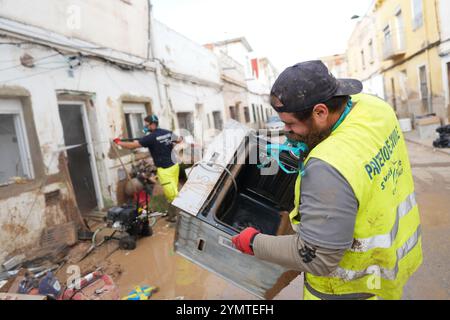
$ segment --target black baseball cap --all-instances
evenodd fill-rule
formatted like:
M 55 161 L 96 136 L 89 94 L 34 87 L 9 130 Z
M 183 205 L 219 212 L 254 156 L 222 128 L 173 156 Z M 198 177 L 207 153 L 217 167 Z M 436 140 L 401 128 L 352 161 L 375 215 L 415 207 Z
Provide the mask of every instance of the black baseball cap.
M 272 102 L 272 107 L 278 112 L 297 112 L 309 109 L 313 107 L 317 104 L 322 103 L 336 96 L 344 96 L 357 94 L 361 92 L 363 87 L 362 83 L 358 80 L 354 79 L 336 79 L 331 73 L 323 62 L 318 60 L 299 63 L 284 70 L 277 79 L 274 84 L 271 91 L 271 96 L 278 98 L 283 105 L 277 107 Z

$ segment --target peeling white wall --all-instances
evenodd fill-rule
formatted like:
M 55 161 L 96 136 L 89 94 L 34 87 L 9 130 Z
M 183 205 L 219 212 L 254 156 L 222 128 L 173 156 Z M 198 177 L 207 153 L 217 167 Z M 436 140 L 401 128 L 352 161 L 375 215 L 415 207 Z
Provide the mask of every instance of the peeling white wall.
M 188 75 L 195 75 L 195 77 L 220 85 L 220 71 L 217 57 L 209 50 L 205 48 L 201 45 L 189 39 L 154 19 L 153 25 L 155 37 L 154 48 L 155 56 L 162 60 L 167 67 L 176 72 Z
M 125 95 L 152 101 L 152 110 L 160 117 L 163 124 L 171 123 L 169 116 L 161 110 L 155 72 L 123 70 L 114 65 L 95 58 L 82 58 L 80 66 L 76 66 L 70 73 L 67 59 L 51 49 L 39 45 L 23 44 L 19 46 L 11 45 L 0 45 L 0 86 L 16 87 L 26 89 L 30 94 L 34 120 L 47 176 L 59 174 L 59 149 L 65 145 L 62 126 L 59 115 L 57 93 L 66 91 L 87 93 L 91 95 L 92 107 L 87 108 L 91 127 L 94 150 L 102 197 L 108 203 L 115 203 L 119 179 L 118 171 L 121 167 L 119 160 L 109 158 L 114 154 L 111 150 L 110 141 L 114 138 L 123 135 L 123 116 L 120 99 Z M 187 78 L 193 78 L 200 83 L 166 77 L 161 79 L 163 88 L 167 84 L 167 94 L 162 90 L 162 99 L 170 99 L 175 112 L 187 111 L 192 113 L 197 120 L 196 133 L 201 136 L 204 131 L 208 129 L 208 114 L 212 123 L 212 111 L 219 111 L 223 112 L 224 108 L 218 59 L 212 52 L 164 26 L 156 23 L 157 42 L 160 47 L 155 50 L 171 70 Z M 44 217 L 45 211 L 55 219 L 51 221 L 62 221 L 59 217 L 62 212 L 56 208 L 49 209 L 45 207 L 44 193 L 36 190 L 22 194 L 0 201 L 0 225 L 9 230 L 0 236 L 0 261 L 11 252 L 35 243 L 44 227 L 49 226 Z M 11 237 L 11 232 L 18 232 L 13 228 L 18 228 L 33 202 L 33 211 L 25 224 L 26 234 L 19 236 L 20 240 L 5 245 Z M 61 25 L 62 21 L 56 20 L 45 22 L 41 18 L 34 21 L 27 10 L 21 13 L 20 20 L 35 24 L 41 27 Z M 9 9 L 1 14 L 13 18 L 17 8 L 25 7 L 23 1 L 14 2 L 4 1 L 0 5 Z M 126 42 L 120 43 L 121 34 L 111 46 L 120 51 L 130 49 L 133 54 L 141 54 Z M 30 69 L 20 65 L 20 57 L 26 53 L 34 58 L 35 66 Z M 146 34 L 135 32 L 133 41 L 146 44 Z M 61 193 L 69 195 L 70 191 L 63 183 L 59 187 Z M 125 156 L 121 160 L 129 166 L 132 156 Z M 118 26 L 112 26 L 107 30 L 113 34 L 116 27 L 123 28 L 119 20 Z M 203 111 L 200 115 L 195 109 L 198 104 L 203 105 Z M 2 42 L 15 42 L 13 38 L 4 38 Z M 93 35 L 86 35 L 88 40 L 94 41 Z M 31 7 L 39 13 L 34 1 Z M 59 4 L 53 10 L 62 10 Z M 132 28 L 127 31 L 134 32 Z
M 41 0 L 37 1 L 21 0 L 1 0 L 0 5 L 0 16 L 64 35 L 69 37 L 88 41 L 103 47 L 111 48 L 143 58 L 147 57 L 148 43 L 148 1 L 142 0 L 134 0 L 129 3 L 119 0 Z
M 57 150 L 65 145 L 62 127 L 59 116 L 57 92 L 62 90 L 92 93 L 93 108 L 89 108 L 89 116 L 97 135 L 93 137 L 95 155 L 102 197 L 107 200 L 116 202 L 117 171 L 121 164 L 118 160 L 109 158 L 111 140 L 123 134 L 121 95 L 142 97 L 153 101 L 153 109 L 159 113 L 159 104 L 155 76 L 154 72 L 134 71 L 125 71 L 99 60 L 86 58 L 79 67 L 74 68 L 73 77 L 68 75 L 69 67 L 66 60 L 52 50 L 40 46 L 27 44 L 20 47 L 5 45 L 0 45 L 0 53 L 1 61 L 10 61 L 6 63 L 0 63 L 0 69 L 8 69 L 0 72 L 0 86 L 25 88 L 30 94 L 35 125 L 47 176 L 59 173 L 59 154 Z M 46 223 L 45 214 L 46 210 L 43 192 L 36 190 L 0 201 L 0 261 L 9 253 L 19 248 L 35 243 Z M 37 60 L 35 68 L 20 67 L 19 57 L 27 52 Z M 57 216 L 64 213 L 56 209 L 46 213 L 52 215 L 53 221 L 63 221 Z M 60 185 L 60 190 L 64 195 L 70 192 L 65 185 Z M 9 241 L 14 233 L 23 232 L 14 242 Z M 28 221 L 23 217 L 29 213 L 34 200 L 36 200 Z M 121 158 L 126 163 L 130 163 L 131 156 Z M 22 229 L 20 223 L 26 220 L 26 225 Z M 38 58 L 52 56 L 44 61 Z
M 63 184 L 58 183 L 47 185 L 47 186 L 38 191 L 27 192 L 5 200 L 0 201 L 0 262 L 5 260 L 8 254 L 19 248 L 28 247 L 31 245 L 39 243 L 41 232 L 44 228 L 68 222 L 68 216 L 59 208 L 46 207 L 44 194 L 59 189 L 61 193 L 60 198 L 66 201 L 69 197 L 68 191 Z
M 204 138 L 204 131 L 209 129 L 208 122 L 208 117 L 210 117 L 211 126 L 213 127 L 212 112 L 217 111 L 221 112 L 224 120 L 224 101 L 222 91 L 222 86 L 220 68 L 218 59 L 215 54 L 201 45 L 187 38 L 157 21 L 154 21 L 153 25 L 155 38 L 155 55 L 169 70 L 163 79 L 164 84 L 167 88 L 164 92 L 164 99 L 170 100 L 173 113 L 172 116 L 176 119 L 176 114 L 180 112 L 191 112 L 194 118 L 194 135 L 197 143 L 201 143 Z M 196 105 L 203 105 L 203 113 L 199 115 Z

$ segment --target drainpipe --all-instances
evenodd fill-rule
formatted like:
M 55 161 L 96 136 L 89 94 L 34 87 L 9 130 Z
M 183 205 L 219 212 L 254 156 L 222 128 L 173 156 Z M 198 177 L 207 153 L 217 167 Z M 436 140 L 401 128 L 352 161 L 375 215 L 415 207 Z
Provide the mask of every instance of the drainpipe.
M 154 34 L 153 30 L 152 21 L 152 5 L 151 0 L 148 0 L 148 42 L 147 59 L 157 63 L 155 75 L 156 80 L 158 97 L 161 109 L 162 112 L 165 108 L 162 98 L 161 85 L 162 87 L 161 80 L 161 66 L 158 60 L 155 56 L 154 45 L 155 43 L 153 34 Z
M 432 113 L 433 111 L 433 101 L 432 103 L 433 97 L 433 91 L 432 78 L 431 65 L 429 48 L 426 49 L 427 62 L 428 66 L 428 72 L 430 87 L 429 97 L 428 104 L 428 113 Z M 428 23 L 426 7 L 425 1 L 422 0 L 423 12 L 424 25 L 425 29 L 427 47 L 428 47 L 430 41 L 429 37 L 428 28 Z

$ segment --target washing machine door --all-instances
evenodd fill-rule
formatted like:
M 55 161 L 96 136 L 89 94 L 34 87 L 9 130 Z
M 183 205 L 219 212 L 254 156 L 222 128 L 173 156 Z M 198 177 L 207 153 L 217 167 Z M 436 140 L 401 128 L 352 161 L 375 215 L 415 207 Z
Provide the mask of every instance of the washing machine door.
M 209 145 L 203 157 L 203 161 L 194 165 L 192 169 L 188 171 L 188 179 L 179 193 L 177 197 L 172 203 L 172 205 L 183 211 L 192 215 L 197 216 L 212 193 L 219 180 L 230 163 L 240 148 L 244 148 L 244 140 L 252 131 L 250 128 L 234 120 L 230 120 L 225 124 L 224 129 Z
M 217 275 L 261 299 L 272 299 L 294 279 L 298 276 L 298 272 L 288 270 L 278 265 L 263 261 L 253 256 L 246 255 L 233 248 L 231 238 L 236 232 L 225 226 L 212 215 L 204 212 L 205 204 L 220 193 L 233 186 L 225 187 L 223 176 L 232 174 L 233 170 L 225 172 L 231 161 L 243 155 L 242 163 L 245 163 L 246 151 L 238 148 L 245 148 L 245 140 L 253 131 L 237 122 L 233 121 L 226 124 L 224 131 L 210 144 L 204 157 L 205 161 L 199 165 L 195 166 L 189 174 L 188 180 L 172 204 L 180 210 L 174 244 L 174 251 L 195 264 Z M 276 235 L 289 234 L 293 232 L 289 221 L 288 212 L 280 213 L 279 224 L 276 231 Z

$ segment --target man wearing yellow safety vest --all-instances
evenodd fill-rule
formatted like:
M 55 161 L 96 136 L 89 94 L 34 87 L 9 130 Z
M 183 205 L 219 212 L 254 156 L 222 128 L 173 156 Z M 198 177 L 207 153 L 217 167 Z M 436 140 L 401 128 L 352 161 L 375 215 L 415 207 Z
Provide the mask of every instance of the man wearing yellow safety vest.
M 182 137 L 177 137 L 170 131 L 159 128 L 159 118 L 155 115 L 149 115 L 144 120 L 145 125 L 144 132 L 149 134 L 138 140 L 131 142 L 126 142 L 122 141 L 118 138 L 113 140 L 116 144 L 127 149 L 133 149 L 147 147 L 154 161 L 154 163 L 157 168 L 157 176 L 159 181 L 162 186 L 165 197 L 170 204 L 175 199 L 178 194 L 178 187 L 180 167 L 178 163 L 175 163 L 172 151 L 175 144 L 182 142 Z M 167 221 L 172 222 L 176 222 L 176 212 L 174 206 L 169 206 Z
M 282 236 L 263 235 L 253 228 L 247 228 L 232 239 L 235 246 L 243 252 L 286 267 L 303 272 L 305 276 L 304 299 L 401 299 L 405 283 L 422 263 L 421 230 L 419 212 L 414 192 L 414 184 L 406 144 L 393 109 L 384 101 L 371 95 L 361 94 L 362 84 L 356 79 L 336 79 L 321 61 L 308 61 L 287 68 L 276 81 L 271 91 L 271 103 L 285 125 L 288 140 L 305 143 L 309 151 L 304 162 L 304 170 L 299 174 L 295 187 L 295 208 L 290 215 L 292 225 L 296 231 L 296 235 Z

